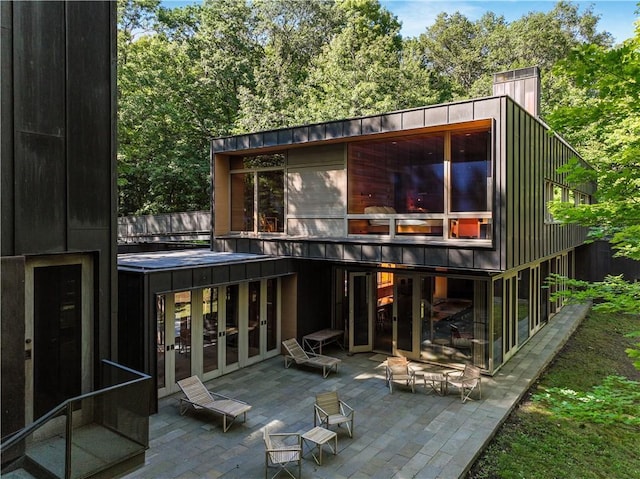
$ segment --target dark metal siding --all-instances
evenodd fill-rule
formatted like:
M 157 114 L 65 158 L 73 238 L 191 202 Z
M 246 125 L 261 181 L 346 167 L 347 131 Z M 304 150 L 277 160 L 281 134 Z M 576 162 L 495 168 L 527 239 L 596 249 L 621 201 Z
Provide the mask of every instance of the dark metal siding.
M 578 154 L 559 138 L 549 134 L 547 128 L 510 99 L 507 102 L 506 143 L 507 141 L 506 155 L 504 159 L 506 200 L 504 204 L 506 219 L 506 241 L 501 244 L 506 250 L 507 261 L 506 270 L 579 246 L 586 237 L 586 229 L 575 225 L 545 224 L 545 180 L 550 180 L 562 185 L 568 186 L 564 174 L 557 173 L 557 169 Z
M 113 71 L 115 64 L 115 6 L 110 2 L 3 2 L 3 34 L 7 41 L 3 37 L 3 102 L 13 93 L 13 112 L 3 106 L 3 138 L 15 139 L 12 149 L 3 149 L 3 178 L 13 178 L 14 191 L 3 191 L 3 232 L 16 239 L 11 252 L 3 247 L 3 254 L 31 254 L 54 253 L 76 250 L 95 250 L 110 251 L 115 225 L 115 187 L 114 120 L 115 116 Z M 5 222 L 5 211 L 13 223 Z M 12 132 L 4 125 L 13 125 Z
M 15 191 L 15 254 L 22 254 L 65 251 L 66 242 L 66 215 L 65 102 L 66 95 L 65 86 L 65 5 L 61 2 L 13 2 L 14 23 L 13 51 L 14 67 L 14 143 Z
M 77 2 L 51 1 L 0 2 L 0 23 L 2 28 L 1 59 L 2 152 L 1 167 L 2 187 L 1 192 L 2 214 L 2 256 L 87 252 L 93 256 L 95 269 L 95 302 L 94 343 L 95 359 L 112 358 L 111 335 L 116 317 L 116 224 L 115 127 L 116 3 L 107 1 Z
M 2 355 L 2 360 L 0 373 L 1 383 L 1 396 L 0 400 L 2 405 L 1 424 L 1 436 L 5 437 L 23 427 L 25 423 L 25 403 L 24 399 L 25 379 L 25 350 L 32 350 L 25 342 L 25 257 L 3 257 L 0 263 L 0 314 L 3 319 L 0 325 L 0 344 Z M 3 453 L 3 460 L 9 459 Z
M 0 136 L 2 140 L 0 146 L 0 233 L 1 237 L 0 246 L 2 256 L 12 255 L 14 250 L 14 237 L 13 233 L 14 215 L 13 201 L 14 193 L 13 137 L 13 45 L 12 2 L 0 2 L 0 66 L 2 74 L 0 76 L 0 110 L 2 114 L 2 120 L 0 124 Z
M 331 289 L 332 281 L 332 265 L 328 263 L 319 263 L 315 261 L 298 261 L 295 266 L 298 273 L 297 304 L 297 325 L 298 339 L 302 341 L 302 336 L 323 329 L 331 327 L 332 309 L 332 293 Z

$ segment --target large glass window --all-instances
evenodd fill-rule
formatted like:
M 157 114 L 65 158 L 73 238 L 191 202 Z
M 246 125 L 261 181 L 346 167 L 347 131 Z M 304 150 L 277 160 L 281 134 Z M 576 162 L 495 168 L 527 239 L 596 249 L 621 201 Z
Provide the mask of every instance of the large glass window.
M 490 211 L 490 197 L 488 192 L 490 185 L 491 172 L 490 151 L 490 132 L 486 131 L 472 132 L 451 133 L 451 139 L 450 208 L 452 212 Z
M 490 239 L 492 227 L 491 211 L 493 194 L 491 151 L 491 128 L 486 128 L 434 133 L 416 136 L 387 138 L 377 141 L 363 141 L 350 144 L 348 155 L 347 205 L 349 234 L 381 234 L 395 236 L 414 235 L 462 239 Z
M 284 171 L 285 159 L 283 154 L 271 154 L 237 158 L 232 159 L 231 168 L 231 230 L 236 231 L 261 232 L 284 232 Z
M 353 144 L 350 149 L 348 171 L 348 213 L 364 213 L 367 207 L 391 207 L 394 213 L 423 213 L 427 212 L 442 213 L 444 209 L 444 134 L 437 134 L 418 138 L 412 137 Z
M 518 345 L 523 344 L 525 340 L 529 337 L 529 333 L 530 329 L 529 325 L 530 303 L 530 271 L 528 268 L 518 273 L 518 293 L 517 310 L 518 332 Z
M 191 308 L 191 291 L 176 292 L 174 298 L 175 309 L 174 313 L 175 339 L 176 349 L 178 353 L 175 357 L 175 380 L 177 381 L 191 376 L 191 341 L 192 337 Z
M 493 367 L 494 369 L 501 365 L 503 361 L 503 328 L 504 322 L 503 313 L 504 309 L 503 305 L 504 301 L 503 292 L 503 279 L 499 279 L 493 282 L 494 289 L 493 294 L 492 338 L 493 350 Z
M 277 298 L 278 298 L 277 291 L 278 280 L 275 278 L 267 279 L 267 300 L 266 311 L 267 319 L 266 317 L 267 337 L 267 351 L 271 351 L 277 348 L 278 345 L 277 340 L 277 313 L 278 309 Z

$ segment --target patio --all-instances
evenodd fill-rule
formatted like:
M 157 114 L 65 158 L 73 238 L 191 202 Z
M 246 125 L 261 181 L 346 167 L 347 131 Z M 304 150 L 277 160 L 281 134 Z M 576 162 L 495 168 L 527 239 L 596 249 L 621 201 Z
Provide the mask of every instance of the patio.
M 207 382 L 208 388 L 252 404 L 246 423 L 234 424 L 227 433 L 222 433 L 222 421 L 209 414 L 188 414 L 180 417 L 177 406 L 179 394 L 161 400 L 159 413 L 150 417 L 150 445 L 144 466 L 123 477 L 129 478 L 264 478 L 264 446 L 261 429 L 267 425 L 271 432 L 305 432 L 313 428 L 313 407 L 316 392 L 337 390 L 341 398 L 355 409 L 354 437 L 350 439 L 344 427 L 338 430 L 338 455 L 325 451 L 321 467 L 317 464 L 306 447 L 301 476 L 308 478 L 462 478 L 479 453 L 522 396 L 563 345 L 589 310 L 586 305 L 570 305 L 565 307 L 494 376 L 482 378 L 482 399 L 461 403 L 459 394 L 452 390 L 447 396 L 438 396 L 418 378 L 415 394 L 398 386 L 391 395 L 385 383 L 384 357 L 370 352 L 349 356 L 337 347 L 328 348 L 324 353 L 343 359 L 339 372 L 324 379 L 317 368 L 284 368 L 282 355 Z

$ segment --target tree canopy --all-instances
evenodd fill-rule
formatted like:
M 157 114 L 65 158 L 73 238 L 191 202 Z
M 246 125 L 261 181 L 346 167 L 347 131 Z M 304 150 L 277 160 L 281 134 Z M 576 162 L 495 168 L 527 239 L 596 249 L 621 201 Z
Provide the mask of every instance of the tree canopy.
M 402 38 L 400 21 L 376 0 L 319 0 L 307 3 L 296 0 L 206 0 L 201 4 L 166 9 L 158 0 L 119 0 L 118 31 L 118 121 L 119 215 L 209 209 L 209 138 L 218 136 L 384 112 L 491 94 L 492 73 L 535 64 L 542 68 L 543 112 L 560 112 L 558 106 L 586 105 L 593 100 L 591 91 L 570 78 L 568 71 L 552 68 L 579 46 L 586 52 L 606 54 L 611 50 L 611 35 L 597 30 L 598 18 L 590 8 L 581 13 L 577 5 L 563 0 L 547 13 L 530 13 L 511 23 L 490 12 L 474 22 L 460 13 L 439 15 L 437 21 L 416 38 Z

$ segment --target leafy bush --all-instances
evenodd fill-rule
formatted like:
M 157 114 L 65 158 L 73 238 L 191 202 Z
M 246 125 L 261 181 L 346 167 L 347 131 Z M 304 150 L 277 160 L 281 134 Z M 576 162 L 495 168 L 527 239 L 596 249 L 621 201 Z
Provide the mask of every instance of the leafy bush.
M 544 389 L 544 392 L 534 394 L 532 398 L 534 402 L 541 402 L 551 411 L 558 416 L 571 419 L 600 424 L 612 424 L 619 423 L 636 426 L 640 426 L 640 383 L 620 376 L 607 376 L 601 385 L 593 387 L 591 392 L 584 393 L 575 391 L 571 389 L 557 387 Z

